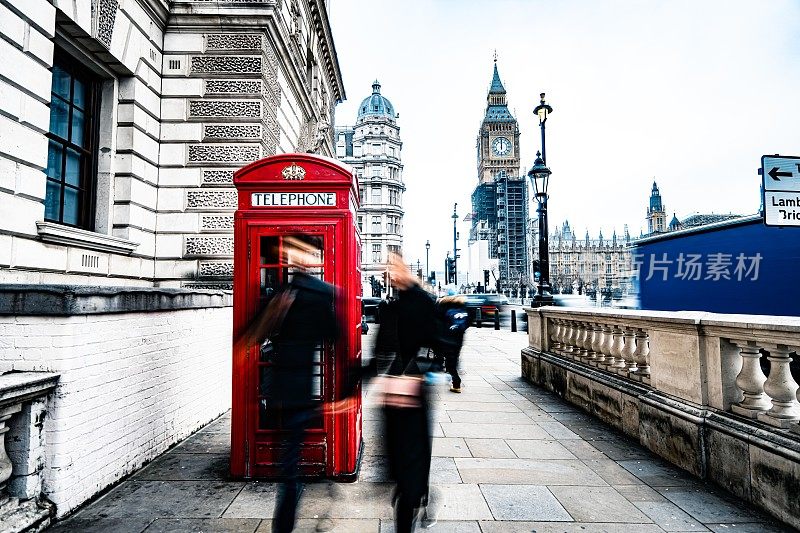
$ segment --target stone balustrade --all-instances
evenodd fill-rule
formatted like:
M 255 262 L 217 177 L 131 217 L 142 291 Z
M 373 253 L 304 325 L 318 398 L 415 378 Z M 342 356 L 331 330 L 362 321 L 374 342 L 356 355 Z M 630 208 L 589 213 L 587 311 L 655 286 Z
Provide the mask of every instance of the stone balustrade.
M 654 452 L 701 477 L 713 479 L 732 492 L 760 506 L 795 527 L 800 527 L 800 498 L 786 498 L 800 486 L 800 376 L 792 363 L 800 351 L 800 318 L 684 312 L 639 311 L 610 309 L 546 307 L 528 310 L 529 347 L 522 351 L 522 375 L 532 382 L 543 386 L 629 434 Z
M 46 502 L 40 500 L 42 489 L 42 472 L 44 465 L 44 421 L 47 408 L 47 397 L 56 386 L 59 375 L 45 372 L 11 372 L 0 375 L 0 522 L 3 531 L 39 530 L 49 523 L 50 510 Z

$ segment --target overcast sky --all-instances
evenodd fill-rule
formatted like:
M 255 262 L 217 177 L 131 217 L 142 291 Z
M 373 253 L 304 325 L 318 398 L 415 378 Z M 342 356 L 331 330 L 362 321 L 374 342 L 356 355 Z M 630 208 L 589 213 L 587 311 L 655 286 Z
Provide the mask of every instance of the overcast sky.
M 431 268 L 441 269 L 446 249 L 452 249 L 452 207 L 457 202 L 460 219 L 471 209 L 469 197 L 477 182 L 475 139 L 485 110 L 495 48 L 511 111 L 520 123 L 522 173 L 531 167 L 540 143 L 538 123 L 532 113 L 541 91 L 555 110 L 547 123 L 547 155 L 552 174 L 549 204 L 551 227 L 567 218 L 579 235 L 618 232 L 628 223 L 632 235 L 646 227 L 645 212 L 653 179 L 658 182 L 669 218 L 700 212 L 752 214 L 758 210 L 760 178 L 757 174 L 761 154 L 800 155 L 800 1 L 796 0 L 601 0 L 331 0 L 330 9 L 334 38 L 348 99 L 337 107 L 336 125 L 353 125 L 360 101 L 371 93 L 371 83 L 376 77 L 400 116 L 405 184 L 404 247 L 407 261 L 425 260 L 425 240 L 431 240 Z M 466 249 L 467 225 L 462 223 L 460 247 Z

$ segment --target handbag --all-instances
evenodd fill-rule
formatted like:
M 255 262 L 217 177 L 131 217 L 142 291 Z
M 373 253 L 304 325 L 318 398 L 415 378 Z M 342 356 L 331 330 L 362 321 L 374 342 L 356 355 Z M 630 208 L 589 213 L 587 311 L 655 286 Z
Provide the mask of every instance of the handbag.
M 385 407 L 402 408 L 418 408 L 422 406 L 422 392 L 423 380 L 421 376 L 396 375 L 384 375 L 377 378 L 380 393 L 382 402 Z

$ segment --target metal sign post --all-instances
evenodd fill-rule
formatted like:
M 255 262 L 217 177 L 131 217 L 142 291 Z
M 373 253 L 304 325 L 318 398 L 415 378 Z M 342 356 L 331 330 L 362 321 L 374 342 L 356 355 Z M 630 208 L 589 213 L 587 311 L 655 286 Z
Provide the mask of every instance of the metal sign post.
M 795 226 L 800 227 L 800 157 L 793 156 L 765 155 L 761 157 L 761 167 L 763 198 L 763 213 L 765 226 Z

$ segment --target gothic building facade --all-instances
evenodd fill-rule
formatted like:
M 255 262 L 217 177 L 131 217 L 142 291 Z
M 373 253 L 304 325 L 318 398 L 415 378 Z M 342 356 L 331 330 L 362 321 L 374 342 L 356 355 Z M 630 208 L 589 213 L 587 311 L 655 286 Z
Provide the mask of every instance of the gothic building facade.
M 647 234 L 641 236 L 653 236 L 659 234 L 711 224 L 741 217 L 743 215 L 735 214 L 695 213 L 680 220 L 674 212 L 669 224 L 667 224 L 667 213 L 661 197 L 660 190 L 655 180 L 652 186 L 647 215 L 648 230 Z
M 506 91 L 501 81 L 495 60 L 492 80 L 487 96 L 486 111 L 480 127 L 476 143 L 477 157 L 478 183 L 472 194 L 472 212 L 469 218 L 471 225 L 468 245 L 470 258 L 479 258 L 469 265 L 470 279 L 480 282 L 485 278 L 480 271 L 492 270 L 497 289 L 503 292 L 510 292 L 528 281 L 529 267 L 527 225 L 528 213 L 527 187 L 525 176 L 520 175 L 519 127 L 517 121 L 508 108 Z M 488 251 L 488 258 L 481 263 L 480 259 L 485 255 L 474 251 L 483 247 Z
M 357 217 L 358 225 L 362 238 L 362 254 L 361 258 L 363 294 L 377 296 L 385 294 L 388 287 L 381 285 L 390 253 L 402 253 L 403 235 L 403 215 L 402 200 L 405 189 L 401 155 L 402 143 L 395 109 L 389 100 L 381 94 L 381 86 L 377 80 L 372 85 L 372 94 L 363 100 L 359 106 L 355 126 L 336 127 L 336 157 L 351 165 L 359 183 L 360 208 Z
M 601 230 L 597 238 L 591 238 L 587 229 L 584 239 L 579 239 L 566 220 L 561 228 L 557 228 L 549 237 L 550 280 L 554 293 L 607 294 L 611 297 L 615 292 L 620 295 L 628 290 L 631 276 L 631 237 L 626 225 L 621 239 L 614 231 L 610 239 L 604 237 Z

